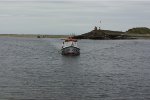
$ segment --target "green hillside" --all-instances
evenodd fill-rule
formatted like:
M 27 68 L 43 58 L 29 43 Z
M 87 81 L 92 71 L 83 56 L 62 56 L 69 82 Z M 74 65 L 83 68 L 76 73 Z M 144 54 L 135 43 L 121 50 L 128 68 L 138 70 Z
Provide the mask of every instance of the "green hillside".
M 150 29 L 145 27 L 140 27 L 136 28 L 133 28 L 128 30 L 127 33 L 138 34 L 150 34 Z

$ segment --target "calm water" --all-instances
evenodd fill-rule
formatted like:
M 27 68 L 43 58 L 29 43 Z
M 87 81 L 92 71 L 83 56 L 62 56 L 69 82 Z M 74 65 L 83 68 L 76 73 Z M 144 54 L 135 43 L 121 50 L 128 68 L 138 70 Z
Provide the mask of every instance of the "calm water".
M 150 40 L 108 40 L 104 41 L 82 40 L 79 41 L 79 45 L 81 49 L 81 55 L 77 57 L 65 57 L 59 54 L 59 50 L 61 46 L 61 40 L 57 39 L 40 39 L 12 38 L 0 38 L 0 100 L 150 100 Z

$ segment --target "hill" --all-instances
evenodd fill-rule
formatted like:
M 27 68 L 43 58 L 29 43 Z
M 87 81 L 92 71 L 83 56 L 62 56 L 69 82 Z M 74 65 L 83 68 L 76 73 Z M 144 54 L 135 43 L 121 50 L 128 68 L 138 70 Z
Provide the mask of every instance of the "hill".
M 126 32 L 116 31 L 107 30 L 97 29 L 97 27 L 95 27 L 94 30 L 91 31 L 77 36 L 72 37 L 78 39 L 97 39 L 101 40 L 110 39 L 131 39 L 146 38 L 150 38 L 150 29 L 145 27 L 135 28 L 130 29 L 127 31 Z
M 135 28 L 129 29 L 127 32 L 126 30 L 127 33 L 136 34 L 150 34 L 150 29 L 145 27 L 137 27 L 139 28 Z
M 127 35 L 126 37 L 125 32 L 117 31 L 105 30 L 97 29 L 97 27 L 95 27 L 94 30 L 91 31 L 83 34 L 82 35 L 74 36 L 74 38 L 79 39 L 123 39 L 127 38 Z

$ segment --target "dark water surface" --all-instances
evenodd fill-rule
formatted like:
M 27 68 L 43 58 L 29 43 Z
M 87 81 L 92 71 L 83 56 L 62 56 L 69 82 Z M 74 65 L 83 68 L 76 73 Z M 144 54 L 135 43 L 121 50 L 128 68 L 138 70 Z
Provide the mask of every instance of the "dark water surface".
M 104 41 L 82 40 L 79 41 L 79 45 L 81 49 L 81 55 L 77 57 L 65 57 L 59 54 L 59 50 L 61 46 L 61 40 L 57 39 L 37 39 L 29 38 L 31 39 L 23 38 L 0 38 L 0 100 L 150 100 L 150 40 L 108 40 Z

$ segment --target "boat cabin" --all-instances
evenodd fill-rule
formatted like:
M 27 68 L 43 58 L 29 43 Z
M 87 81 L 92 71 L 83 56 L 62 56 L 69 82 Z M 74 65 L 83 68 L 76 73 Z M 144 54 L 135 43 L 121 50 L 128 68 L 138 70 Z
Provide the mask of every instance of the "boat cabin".
M 76 39 L 68 38 L 69 39 L 65 39 L 62 45 L 62 48 L 70 47 L 68 46 L 78 47 L 77 44 L 77 40 Z

